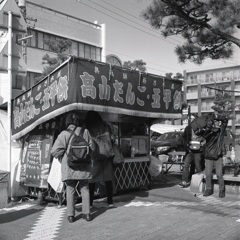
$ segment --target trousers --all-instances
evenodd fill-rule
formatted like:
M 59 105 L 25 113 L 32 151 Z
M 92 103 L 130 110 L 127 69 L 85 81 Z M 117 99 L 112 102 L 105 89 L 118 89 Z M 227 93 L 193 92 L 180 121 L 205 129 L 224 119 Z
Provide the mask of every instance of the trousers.
M 202 158 L 202 153 L 197 153 L 189 152 L 186 157 L 185 159 L 183 171 L 182 176 L 182 180 L 188 182 L 189 182 L 190 179 L 189 178 L 190 173 L 189 169 L 192 162 L 194 162 L 197 174 L 198 173 L 202 171 L 202 166 L 201 162 Z
M 221 157 L 217 160 L 213 160 L 205 159 L 205 166 L 206 184 L 206 189 L 211 190 L 212 190 L 212 175 L 213 167 L 215 167 L 216 171 L 217 179 L 218 177 L 219 190 L 225 191 L 225 186 L 223 176 L 223 158 Z
M 66 181 L 67 189 L 66 187 L 67 201 L 67 216 L 75 216 L 75 188 L 77 184 L 78 181 L 79 183 L 79 187 L 81 191 L 82 203 L 82 213 L 85 214 L 90 214 L 90 197 L 89 193 L 88 180 L 68 180 Z
M 112 181 L 105 181 L 106 190 L 107 198 L 107 203 L 109 204 L 113 204 L 113 186 Z M 92 207 L 94 194 L 95 187 L 95 183 L 89 183 L 90 199 L 90 204 Z

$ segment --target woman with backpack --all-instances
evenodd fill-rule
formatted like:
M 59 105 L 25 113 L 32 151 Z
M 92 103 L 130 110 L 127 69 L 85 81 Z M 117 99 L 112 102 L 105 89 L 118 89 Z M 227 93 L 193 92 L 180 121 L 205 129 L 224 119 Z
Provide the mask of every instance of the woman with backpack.
M 107 197 L 107 202 L 109 207 L 113 207 L 113 186 L 112 182 L 114 178 L 113 165 L 113 158 L 114 154 L 112 146 L 111 135 L 111 130 L 107 123 L 103 121 L 101 117 L 98 112 L 93 111 L 89 111 L 86 116 L 85 120 L 85 124 L 91 135 L 94 145 L 94 150 L 92 155 L 93 165 L 91 169 L 92 177 L 89 181 L 90 199 L 90 207 L 93 203 L 94 192 L 95 188 L 95 183 L 101 182 L 105 182 Z
M 69 164 L 70 152 L 71 143 L 75 135 L 79 136 L 80 134 L 92 149 L 92 139 L 87 129 L 82 129 L 79 125 L 79 118 L 77 114 L 73 113 L 69 113 L 66 118 L 65 124 L 67 129 L 60 133 L 55 141 L 53 146 L 51 150 L 51 154 L 61 162 L 62 181 L 66 183 L 67 211 L 68 221 L 71 223 L 75 221 L 75 187 L 78 182 L 81 190 L 82 202 L 82 212 L 85 216 L 86 221 L 91 221 L 90 212 L 90 198 L 88 185 L 88 181 L 91 177 L 91 158 L 90 161 L 90 165 L 82 164 L 78 166 L 69 166 Z

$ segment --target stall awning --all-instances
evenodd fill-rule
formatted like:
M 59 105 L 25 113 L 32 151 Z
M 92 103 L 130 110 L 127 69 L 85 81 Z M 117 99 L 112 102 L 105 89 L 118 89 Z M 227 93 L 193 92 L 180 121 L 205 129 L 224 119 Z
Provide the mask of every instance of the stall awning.
M 1 111 L 2 110 L 7 110 L 7 102 L 6 102 L 2 104 L 0 106 Z
M 185 127 L 184 125 L 178 125 L 162 124 L 154 124 L 152 125 L 151 125 L 150 129 L 155 132 L 163 134 L 164 133 L 174 131 L 182 131 L 186 128 Z
M 182 82 L 178 80 L 171 80 L 161 76 L 145 74 L 100 62 L 91 61 L 84 59 L 71 57 L 47 77 L 27 91 L 15 98 L 12 102 L 12 133 L 13 139 L 19 138 L 33 129 L 40 124 L 48 120 L 67 112 L 74 110 L 82 110 L 86 111 L 93 110 L 106 113 L 148 118 L 181 118 L 182 96 L 181 90 Z

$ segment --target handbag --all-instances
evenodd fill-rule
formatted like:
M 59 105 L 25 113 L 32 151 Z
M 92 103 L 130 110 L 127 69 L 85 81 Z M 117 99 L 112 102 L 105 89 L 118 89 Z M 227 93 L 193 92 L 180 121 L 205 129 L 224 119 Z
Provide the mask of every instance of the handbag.
M 189 149 L 192 150 L 200 150 L 201 146 L 201 145 L 200 141 L 190 141 L 189 144 Z
M 61 179 L 62 178 L 61 169 L 61 164 L 58 159 L 54 158 L 53 159 L 53 160 L 49 175 L 47 180 L 50 185 L 54 190 L 55 192 L 60 193 L 63 191 L 64 184 Z
M 116 144 L 114 144 L 113 147 L 114 156 L 113 160 L 113 164 L 115 165 L 123 163 L 124 161 L 125 160 L 123 155 L 118 145 Z

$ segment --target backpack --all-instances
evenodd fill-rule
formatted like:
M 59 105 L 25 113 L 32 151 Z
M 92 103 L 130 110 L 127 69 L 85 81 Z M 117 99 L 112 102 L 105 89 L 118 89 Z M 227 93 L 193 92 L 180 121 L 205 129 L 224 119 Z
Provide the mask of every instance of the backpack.
M 97 136 L 93 137 L 92 138 L 95 145 L 95 149 L 92 155 L 92 158 L 95 160 L 102 160 L 113 157 L 114 155 L 113 147 L 112 144 L 109 132 L 107 131 L 103 133 L 98 133 Z
M 71 132 L 71 134 L 68 149 L 67 158 L 67 162 L 69 167 L 77 167 L 85 165 L 87 166 L 87 165 L 91 164 L 90 147 L 89 145 L 83 137 L 83 134 L 84 130 L 82 127 L 78 136 L 74 131 L 68 130 L 67 131 Z M 73 138 L 72 136 L 73 134 Z

